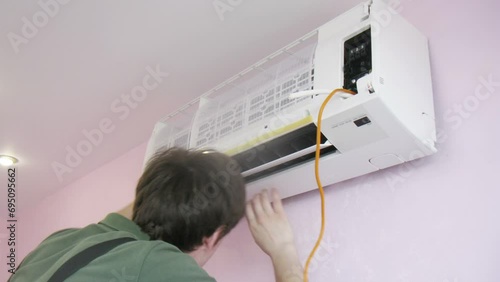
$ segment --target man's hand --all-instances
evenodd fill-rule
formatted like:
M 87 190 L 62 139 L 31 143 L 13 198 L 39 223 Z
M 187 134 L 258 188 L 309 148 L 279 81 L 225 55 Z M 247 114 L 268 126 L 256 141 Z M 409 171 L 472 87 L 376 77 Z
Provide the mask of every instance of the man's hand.
M 283 282 L 296 281 L 298 282 L 303 280 L 302 267 L 299 261 L 294 242 L 293 233 L 282 205 L 281 200 L 276 190 L 272 190 L 272 203 L 266 189 L 253 198 L 246 206 L 246 214 L 250 230 L 256 243 L 264 252 L 270 256 L 273 262 L 276 277 L 276 281 Z

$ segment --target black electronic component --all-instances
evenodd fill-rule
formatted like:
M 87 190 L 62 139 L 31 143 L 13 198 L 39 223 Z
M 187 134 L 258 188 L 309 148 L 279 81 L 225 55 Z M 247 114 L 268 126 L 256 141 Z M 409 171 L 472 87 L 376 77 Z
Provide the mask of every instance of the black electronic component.
M 371 30 L 370 28 L 365 31 L 351 38 L 344 42 L 344 64 L 343 68 L 344 78 L 344 84 L 343 88 L 357 92 L 356 81 L 360 78 L 372 71 L 372 60 L 371 37 Z
M 366 116 L 363 117 L 354 121 L 354 124 L 358 127 L 371 123 L 371 120 Z

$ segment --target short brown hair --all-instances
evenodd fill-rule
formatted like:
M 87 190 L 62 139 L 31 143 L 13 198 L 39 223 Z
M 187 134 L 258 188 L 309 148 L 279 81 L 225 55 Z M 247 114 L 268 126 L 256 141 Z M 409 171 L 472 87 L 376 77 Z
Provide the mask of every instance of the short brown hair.
M 202 238 L 211 236 L 220 227 L 224 228 L 223 236 L 227 234 L 238 222 L 244 216 L 245 202 L 245 187 L 243 178 L 240 173 L 240 168 L 236 161 L 224 154 L 214 151 L 187 150 L 178 148 L 171 148 L 157 153 L 150 159 L 138 183 L 136 190 L 136 197 L 133 209 L 133 221 L 141 227 L 142 231 L 148 234 L 152 240 L 162 240 L 174 245 L 184 252 L 192 251 L 202 244 Z

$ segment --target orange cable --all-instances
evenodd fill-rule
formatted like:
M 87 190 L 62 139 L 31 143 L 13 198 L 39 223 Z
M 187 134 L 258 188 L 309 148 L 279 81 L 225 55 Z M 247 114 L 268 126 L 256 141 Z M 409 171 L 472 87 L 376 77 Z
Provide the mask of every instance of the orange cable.
M 345 92 L 351 94 L 355 94 L 355 92 L 340 88 L 332 91 L 327 97 L 322 104 L 319 111 L 318 115 L 316 137 L 315 165 L 315 176 L 321 198 L 321 226 L 320 233 L 315 245 L 308 258 L 304 270 L 304 282 L 308 282 L 308 269 L 312 259 L 320 244 L 322 240 L 324 235 L 325 223 L 325 199 L 323 186 L 322 186 L 319 174 L 320 144 L 321 146 L 321 126 L 323 111 L 327 104 L 333 96 L 338 92 Z

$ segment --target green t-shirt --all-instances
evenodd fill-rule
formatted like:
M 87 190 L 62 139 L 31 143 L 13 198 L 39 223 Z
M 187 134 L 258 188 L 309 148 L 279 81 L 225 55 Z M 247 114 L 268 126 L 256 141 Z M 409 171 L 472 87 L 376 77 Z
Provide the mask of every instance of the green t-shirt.
M 72 282 L 85 282 L 94 281 L 117 282 L 147 281 L 156 282 L 166 281 L 173 282 L 215 282 L 203 269 L 199 267 L 195 260 L 172 245 L 158 240 L 150 241 L 148 235 L 142 232 L 136 224 L 128 219 L 116 213 L 112 213 L 99 223 L 90 225 L 80 229 L 68 229 L 57 232 L 48 237 L 33 251 L 25 258 L 17 272 L 12 276 L 10 281 L 15 282 L 47 281 L 57 269 L 61 267 L 63 263 L 80 252 L 96 244 L 113 239 L 125 237 L 132 237 L 138 240 L 122 244 L 94 260 L 71 276 L 65 281 Z

